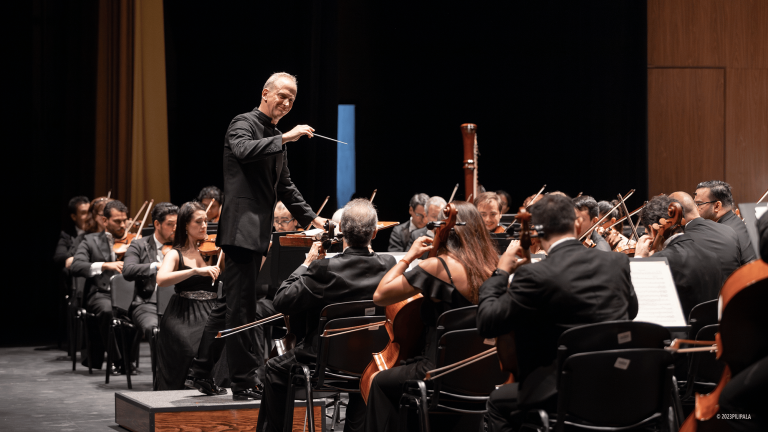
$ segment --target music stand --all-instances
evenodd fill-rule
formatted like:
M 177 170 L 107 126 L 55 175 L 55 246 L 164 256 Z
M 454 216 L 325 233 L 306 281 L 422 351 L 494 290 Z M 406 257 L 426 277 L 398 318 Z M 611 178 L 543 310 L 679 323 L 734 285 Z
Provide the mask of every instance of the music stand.
M 767 207 L 768 203 L 743 203 L 738 205 L 740 213 L 743 218 L 753 247 L 759 260 L 761 258 L 759 248 L 759 243 L 760 241 L 757 229 L 757 223 L 756 210 L 760 207 Z
M 305 260 L 306 256 L 310 249 L 309 247 L 281 247 L 279 238 L 288 234 L 295 234 L 297 231 L 291 232 L 272 232 L 272 244 L 263 264 L 256 282 L 259 292 L 258 294 L 259 298 L 263 297 L 272 298 L 284 280 L 288 278 Z

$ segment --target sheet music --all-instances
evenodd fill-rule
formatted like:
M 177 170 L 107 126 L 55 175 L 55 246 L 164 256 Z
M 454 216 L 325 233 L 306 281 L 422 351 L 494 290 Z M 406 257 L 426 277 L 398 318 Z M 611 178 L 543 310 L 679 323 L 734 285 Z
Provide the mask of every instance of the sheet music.
M 635 321 L 642 321 L 654 323 L 667 327 L 685 327 L 686 323 L 668 263 L 665 258 L 639 258 L 630 260 L 631 278 L 639 302 L 639 310 Z

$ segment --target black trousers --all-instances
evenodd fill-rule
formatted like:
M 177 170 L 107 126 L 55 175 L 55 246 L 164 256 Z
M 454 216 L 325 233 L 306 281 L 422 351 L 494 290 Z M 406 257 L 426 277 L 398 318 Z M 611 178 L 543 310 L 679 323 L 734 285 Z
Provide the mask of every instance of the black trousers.
M 153 328 L 158 327 L 157 307 L 157 303 L 141 303 L 135 302 L 131 304 L 130 316 L 131 320 L 136 328 L 142 333 L 147 341 L 151 340 L 152 332 Z
M 233 246 L 224 246 L 225 260 L 224 290 L 226 301 L 226 315 L 225 322 L 226 328 L 233 328 L 253 322 L 257 319 L 257 287 L 256 282 L 260 269 L 262 255 L 251 250 Z M 228 365 L 230 374 L 231 387 L 233 391 L 241 391 L 255 386 L 258 382 L 256 369 L 264 364 L 264 360 L 267 349 L 263 335 L 263 328 L 258 327 L 253 331 L 244 331 L 225 338 Z
M 227 306 L 226 297 L 219 300 L 219 304 L 211 312 L 206 323 L 198 350 L 197 356 L 193 360 L 191 370 L 194 377 L 202 379 L 211 379 L 214 366 L 219 360 L 226 345 L 226 338 L 215 338 L 219 331 L 226 329 L 226 318 Z
M 270 431 L 275 432 L 282 432 L 283 430 L 286 406 L 289 375 L 291 366 L 301 363 L 296 360 L 293 349 L 285 354 L 269 360 L 264 368 L 264 392 L 259 413 L 257 428 L 258 432 Z M 351 393 L 346 411 L 345 432 L 363 431 L 366 411 L 365 403 L 359 393 Z
M 109 339 L 109 330 L 112 324 L 113 315 L 111 301 L 111 297 L 110 293 L 95 292 L 87 299 L 86 312 L 95 315 L 95 318 L 86 320 L 86 330 L 88 333 L 91 351 L 86 354 L 90 357 L 92 368 L 101 369 L 104 361 L 104 355 Z M 117 362 L 121 359 L 119 350 L 117 344 L 113 344 L 113 348 L 110 356 L 113 362 Z M 85 360 L 81 363 L 85 366 L 87 363 Z

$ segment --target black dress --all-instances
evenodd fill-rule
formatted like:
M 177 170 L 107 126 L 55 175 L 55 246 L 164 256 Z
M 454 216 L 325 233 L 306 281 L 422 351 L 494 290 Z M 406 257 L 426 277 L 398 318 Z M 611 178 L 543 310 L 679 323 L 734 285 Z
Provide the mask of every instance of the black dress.
M 194 275 L 175 285 L 175 293 L 170 299 L 159 325 L 159 333 L 156 346 L 157 358 L 155 385 L 155 390 L 182 390 L 193 358 L 197 355 L 198 348 L 206 322 L 211 311 L 217 304 L 216 297 L 217 288 L 209 276 Z M 182 296 L 181 293 L 202 292 L 207 293 L 213 293 L 212 299 L 199 300 Z M 191 269 L 184 264 L 183 258 L 179 249 L 174 249 L 179 255 L 179 270 Z
M 392 368 L 378 373 L 372 382 L 367 405 L 366 422 L 366 431 L 399 431 L 399 417 L 398 410 L 403 384 L 408 380 L 423 379 L 427 371 L 434 369 L 436 353 L 434 337 L 437 319 L 441 314 L 450 310 L 473 305 L 456 288 L 449 270 L 442 258 L 438 257 L 448 274 L 451 284 L 447 283 L 417 266 L 404 274 L 410 285 L 421 291 L 425 298 L 421 307 L 421 315 L 424 326 L 423 338 L 425 343 L 421 356 L 409 361 L 406 365 Z M 452 431 L 478 430 L 471 425 L 481 425 L 482 416 L 458 415 L 430 415 L 431 430 Z M 418 430 L 418 424 L 412 424 L 415 416 L 409 420 L 409 430 Z M 431 299 L 440 300 L 436 302 Z

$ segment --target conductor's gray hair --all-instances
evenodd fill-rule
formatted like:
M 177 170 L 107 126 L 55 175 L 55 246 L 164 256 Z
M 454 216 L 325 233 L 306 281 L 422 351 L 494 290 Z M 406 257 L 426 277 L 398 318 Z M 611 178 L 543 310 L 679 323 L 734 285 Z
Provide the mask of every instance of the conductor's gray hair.
M 346 241 L 348 246 L 359 247 L 367 247 L 370 243 L 376 230 L 378 221 L 376 209 L 368 199 L 360 198 L 351 201 L 344 206 L 339 227 Z
M 295 85 L 299 84 L 295 76 L 285 72 L 278 72 L 272 74 L 265 83 L 263 88 L 271 90 L 274 89 L 274 86 L 277 81 L 282 78 L 292 79 Z

